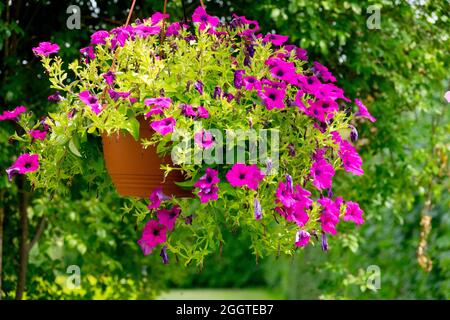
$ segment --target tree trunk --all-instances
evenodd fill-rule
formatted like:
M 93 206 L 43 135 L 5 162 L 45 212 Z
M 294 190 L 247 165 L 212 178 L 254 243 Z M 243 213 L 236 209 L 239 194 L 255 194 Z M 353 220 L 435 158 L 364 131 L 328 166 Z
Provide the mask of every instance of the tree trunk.
M 3 205 L 4 193 L 2 189 L 0 192 L 0 204 L 2 204 L 0 208 L 0 300 L 2 300 L 2 280 L 3 254 L 3 234 L 4 214 L 4 209 Z
M 28 194 L 25 189 L 25 179 L 23 175 L 17 177 L 17 181 L 19 193 L 19 205 L 20 227 L 20 255 L 19 264 L 18 281 L 16 291 L 16 300 L 22 300 L 25 288 L 26 278 L 28 259 L 28 218 L 27 214 L 28 200 Z

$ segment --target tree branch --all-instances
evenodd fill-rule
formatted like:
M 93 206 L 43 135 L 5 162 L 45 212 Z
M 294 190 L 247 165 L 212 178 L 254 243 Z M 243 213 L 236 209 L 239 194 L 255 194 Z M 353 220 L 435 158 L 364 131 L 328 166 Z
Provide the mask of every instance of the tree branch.
M 4 192 L 2 189 L 0 192 L 0 203 L 2 204 L 0 208 L 0 300 L 2 300 L 2 280 L 3 254 L 3 234 L 4 214 L 4 208 L 3 206 Z
M 41 217 L 41 218 L 36 229 L 36 230 L 35 234 L 28 247 L 28 252 L 30 252 L 33 247 L 39 240 L 42 234 L 45 229 L 47 218 L 45 217 Z
M 28 261 L 28 218 L 27 214 L 28 200 L 28 194 L 25 190 L 25 178 L 23 175 L 19 175 L 16 180 L 17 182 L 19 193 L 19 205 L 20 227 L 21 234 L 20 235 L 20 252 L 18 276 L 18 280 L 16 290 L 16 294 L 15 299 L 20 300 L 23 298 L 23 294 L 25 289 L 26 277 Z

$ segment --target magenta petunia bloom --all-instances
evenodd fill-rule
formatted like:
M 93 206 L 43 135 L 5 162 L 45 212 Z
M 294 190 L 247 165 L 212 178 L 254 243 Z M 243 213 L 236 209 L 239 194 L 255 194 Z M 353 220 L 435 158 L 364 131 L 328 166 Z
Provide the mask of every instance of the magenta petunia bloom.
M 359 107 L 359 111 L 355 114 L 357 116 L 369 119 L 372 122 L 376 122 L 376 118 L 375 118 L 371 115 L 366 107 L 359 99 L 355 99 L 355 104 Z
M 54 44 L 50 42 L 42 42 L 40 43 L 39 43 L 38 47 L 33 48 L 32 50 L 35 55 L 39 55 L 42 56 L 47 57 L 50 55 L 58 52 L 60 48 L 58 44 Z
M 42 131 L 35 129 L 33 129 L 29 131 L 30 136 L 34 139 L 43 140 L 46 138 L 47 131 Z
M 307 52 L 305 49 L 298 47 L 294 45 L 285 45 L 284 48 L 288 53 L 295 52 L 295 57 L 297 60 L 308 61 Z
M 239 69 L 234 71 L 234 84 L 235 88 L 240 89 L 242 88 L 244 84 L 243 80 L 243 76 L 245 72 L 245 70 Z
M 204 175 L 194 184 L 194 188 L 195 187 L 200 189 L 198 194 L 202 203 L 205 203 L 211 200 L 218 200 L 218 187 L 215 185 L 221 181 L 218 177 L 218 171 L 211 168 L 207 168 Z
M 174 131 L 174 128 L 176 124 L 176 120 L 174 118 L 170 117 L 169 118 L 165 118 L 161 120 L 158 120 L 154 121 L 150 124 L 151 128 L 162 135 L 165 135 Z
M 332 179 L 335 173 L 333 166 L 323 159 L 323 160 L 314 161 L 312 167 L 311 165 L 310 174 L 313 180 L 313 185 L 319 190 L 327 189 L 331 187 L 332 183 Z
M 197 112 L 196 111 L 192 105 L 184 104 L 180 104 L 181 112 L 184 116 L 190 117 L 194 117 L 193 118 L 197 116 Z
M 90 36 L 91 40 L 91 45 L 102 44 L 102 45 L 106 44 L 106 38 L 110 37 L 109 36 L 109 32 L 104 30 L 100 30 L 95 32 Z
M 307 109 L 307 114 L 317 119 L 322 122 L 326 122 L 330 120 L 334 117 L 334 112 L 338 111 L 339 110 L 339 106 L 335 101 L 331 100 L 320 100 L 313 102 L 310 107 L 310 108 Z
M 209 187 L 214 184 L 220 183 L 220 179 L 218 177 L 218 171 L 211 168 L 207 168 L 204 175 L 194 184 L 194 187 L 199 188 L 204 188 Z
M 304 92 L 313 94 L 317 91 L 322 87 L 322 84 L 319 79 L 315 76 L 308 76 L 298 75 L 297 79 L 298 81 L 297 85 L 301 88 Z
M 294 63 L 290 62 L 286 62 L 280 59 L 275 59 L 271 65 L 270 72 L 271 74 L 274 78 L 289 82 L 290 83 L 295 83 L 297 82 L 297 78 L 296 69 Z
M 260 28 L 258 21 L 254 20 L 249 20 L 244 16 L 238 16 L 235 14 L 233 14 L 233 19 L 230 24 L 231 28 L 236 28 L 240 27 L 245 29 L 238 33 L 240 35 L 246 36 L 250 36 L 258 31 Z
M 253 190 L 257 190 L 259 183 L 264 179 L 264 174 L 255 164 L 251 165 L 246 165 L 242 163 L 237 163 L 232 166 L 232 168 L 227 172 L 226 177 L 228 181 L 233 187 L 237 187 L 248 186 L 248 188 Z
M 152 25 L 155 25 L 159 23 L 164 19 L 168 19 L 170 16 L 170 15 L 166 13 L 166 14 L 159 12 L 155 12 L 150 18 Z
M 295 245 L 298 247 L 302 247 L 307 246 L 310 240 L 310 235 L 307 231 L 303 230 L 298 230 L 296 234 Z
M 176 36 L 179 35 L 179 31 L 180 31 L 182 27 L 180 22 L 175 22 L 171 24 L 167 27 L 166 36 L 168 37 L 172 36 Z
M 364 212 L 360 209 L 359 204 L 351 201 L 347 201 L 349 202 L 346 202 L 346 209 L 345 214 L 343 218 L 344 221 L 352 221 L 359 225 L 364 223 L 364 220 L 362 216 Z
M 80 92 L 78 95 L 80 99 L 85 105 L 89 106 L 94 113 L 98 115 L 102 110 L 102 109 L 98 101 L 97 97 L 91 95 L 89 91 L 87 90 Z
M 259 90 L 261 89 L 261 85 L 257 78 L 253 76 L 248 76 L 243 79 L 243 84 L 245 89 L 248 90 Z
M 161 29 L 159 26 L 147 26 L 142 24 L 135 27 L 134 26 L 133 32 L 135 35 L 139 37 L 144 39 L 151 35 L 155 35 L 160 33 Z
M 62 100 L 62 96 L 61 96 L 59 91 L 56 91 L 55 93 L 47 97 L 48 101 L 53 102 L 58 102 Z
M 182 114 L 185 116 L 195 118 L 205 118 L 205 119 L 209 117 L 209 113 L 207 109 L 202 106 L 196 107 L 184 103 L 179 105 L 179 106 L 182 110 Z
M 85 63 L 87 63 L 92 60 L 94 60 L 96 56 L 95 53 L 95 52 L 92 46 L 87 46 L 89 47 L 82 48 L 78 51 L 85 57 Z
M 217 200 L 218 198 L 218 189 L 217 185 L 211 185 L 210 187 L 200 188 L 198 195 L 200 198 L 201 203 L 205 203 L 211 201 Z
M 9 120 L 16 120 L 19 115 L 23 113 L 27 110 L 25 106 L 18 106 L 15 109 L 11 110 L 7 110 L 0 114 L 0 121 Z
M 133 35 L 133 27 L 131 26 L 122 26 L 124 27 L 119 27 L 111 30 L 111 32 L 114 36 L 111 40 L 111 46 L 114 50 L 119 44 L 122 48 L 124 46 L 126 41 Z
M 116 76 L 115 78 L 115 73 L 111 71 L 109 71 L 102 75 L 102 76 L 105 80 L 107 84 L 111 87 L 112 87 L 114 83 Z
M 219 24 L 220 20 L 216 17 L 210 16 L 208 15 L 203 7 L 199 6 L 194 12 L 192 17 L 192 21 L 195 22 L 200 23 L 199 28 L 199 30 L 203 30 L 207 28 L 208 27 L 215 27 Z
M 194 140 L 197 145 L 205 149 L 209 149 L 213 147 L 214 143 L 214 139 L 213 135 L 209 132 L 202 129 L 202 131 L 197 132 L 194 136 Z
M 164 225 L 168 230 L 173 230 L 175 225 L 176 220 L 181 212 L 181 208 L 179 206 L 175 205 L 170 210 L 168 209 L 162 209 L 158 210 L 156 214 L 160 224 Z
M 149 197 L 150 203 L 147 207 L 150 209 L 158 209 L 160 206 L 162 201 L 169 200 L 170 198 L 163 193 L 162 187 L 156 187 L 151 193 Z
M 272 87 L 266 86 L 263 90 L 259 91 L 258 94 L 263 101 L 264 104 L 268 110 L 271 110 L 275 108 L 278 109 L 282 109 L 285 107 L 284 98 L 285 100 L 286 90 L 284 89 L 277 89 Z
M 119 92 L 112 89 L 108 89 L 108 93 L 111 99 L 115 101 L 115 102 L 121 98 L 121 99 L 125 99 L 129 97 L 131 93 L 129 92 Z
M 146 255 L 150 254 L 155 247 L 160 244 L 166 242 L 167 238 L 167 227 L 163 225 L 157 222 L 159 221 L 153 220 L 148 221 L 143 230 L 141 238 L 137 243 L 139 244 L 145 256 Z
M 149 117 L 152 115 L 158 114 L 162 114 L 164 109 L 170 108 L 171 100 L 170 98 L 163 97 L 159 97 L 157 98 L 148 98 L 144 100 L 144 104 L 147 106 L 152 106 L 152 108 L 146 115 L 145 113 L 145 117 Z
M 280 46 L 284 44 L 288 39 L 288 36 L 273 34 L 267 34 L 263 39 L 263 43 L 271 42 L 273 45 Z
M 202 81 L 201 80 L 197 80 L 194 84 L 194 87 L 202 96 L 203 92 L 203 86 L 204 86 Z
M 262 218 L 262 207 L 258 199 L 255 196 L 254 201 L 254 214 L 255 220 L 261 220 Z
M 346 171 L 358 176 L 363 174 L 364 172 L 362 168 L 362 160 L 355 148 L 351 144 L 351 143 L 343 139 L 340 143 L 340 148 L 339 152 L 338 152 L 343 164 L 343 166 Z
M 337 231 L 336 230 L 336 226 L 339 221 L 340 209 L 342 202 L 343 202 L 341 197 L 337 197 L 334 201 L 329 198 L 321 198 L 317 201 L 321 206 L 323 208 L 320 217 L 321 225 L 323 232 L 335 235 Z
M 336 82 L 336 79 L 328 69 L 328 68 L 316 61 L 314 61 L 312 70 L 316 76 L 322 78 L 323 81 L 326 82 Z
M 13 176 L 16 174 L 25 174 L 29 172 L 33 172 L 37 170 L 39 167 L 39 156 L 36 154 L 30 154 L 27 153 L 20 155 L 13 165 L 7 169 L 6 170 L 8 177 L 9 181 L 12 181 Z
M 209 113 L 207 109 L 202 106 L 199 106 L 197 109 L 197 116 L 200 118 L 205 118 L 205 119 L 209 117 Z

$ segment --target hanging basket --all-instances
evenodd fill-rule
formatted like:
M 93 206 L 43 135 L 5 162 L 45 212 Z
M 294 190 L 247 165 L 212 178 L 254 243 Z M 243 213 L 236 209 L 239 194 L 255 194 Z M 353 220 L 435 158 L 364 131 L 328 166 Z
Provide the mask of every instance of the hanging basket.
M 154 146 L 150 146 L 144 150 L 141 144 L 141 139 L 150 139 L 153 133 L 147 122 L 143 118 L 139 119 L 140 125 L 140 140 L 136 141 L 129 133 L 115 133 L 111 135 L 102 134 L 104 157 L 107 170 L 119 194 L 123 196 L 148 197 L 152 190 L 161 186 L 165 194 L 177 197 L 191 197 L 193 193 L 174 184 L 185 180 L 180 170 L 173 170 L 164 178 L 164 171 L 160 169 L 162 164 L 172 164 L 170 156 L 163 158 L 159 157 Z

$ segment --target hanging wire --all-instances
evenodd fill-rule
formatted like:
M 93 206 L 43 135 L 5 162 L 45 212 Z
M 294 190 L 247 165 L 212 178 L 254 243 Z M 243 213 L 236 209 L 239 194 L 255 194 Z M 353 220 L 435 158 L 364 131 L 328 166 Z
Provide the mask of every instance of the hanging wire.
M 181 0 L 182 4 L 183 16 L 183 22 L 186 23 L 187 23 L 187 17 L 186 13 L 185 0 Z

